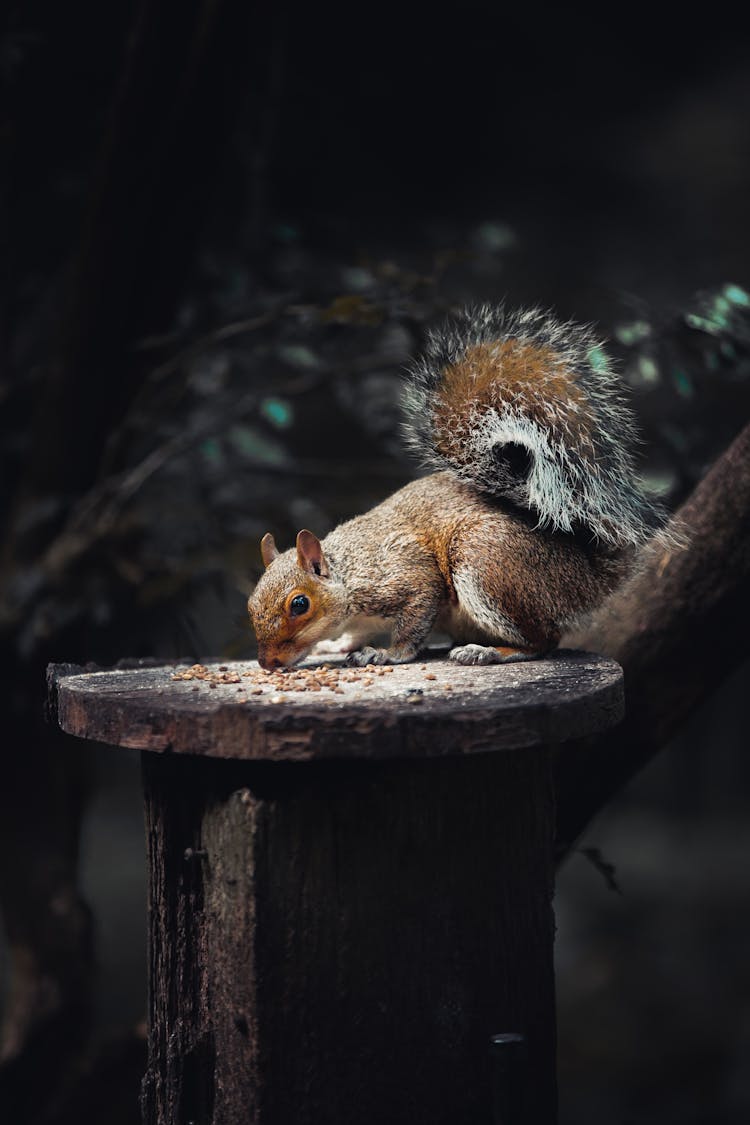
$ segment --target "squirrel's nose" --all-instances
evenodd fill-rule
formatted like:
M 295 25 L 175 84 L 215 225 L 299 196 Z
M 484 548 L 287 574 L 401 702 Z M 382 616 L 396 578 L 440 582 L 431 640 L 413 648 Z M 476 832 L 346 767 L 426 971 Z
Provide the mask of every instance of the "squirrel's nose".
M 277 657 L 270 657 L 264 652 L 259 652 L 258 657 L 258 661 L 261 667 L 265 670 L 276 670 L 284 666 L 282 660 Z

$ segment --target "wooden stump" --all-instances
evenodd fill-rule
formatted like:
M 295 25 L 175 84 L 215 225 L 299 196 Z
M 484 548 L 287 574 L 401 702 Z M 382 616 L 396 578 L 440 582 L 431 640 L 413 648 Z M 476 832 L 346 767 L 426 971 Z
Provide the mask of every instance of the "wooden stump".
M 465 669 L 438 659 L 377 676 L 358 669 L 338 692 L 247 694 L 243 674 L 258 665 L 211 666 L 208 680 L 174 681 L 175 667 L 58 676 L 54 687 L 60 725 L 71 734 L 142 749 L 149 867 L 149 1065 L 142 1090 L 146 1125 L 384 1125 L 490 1125 L 493 1111 L 492 1036 L 513 1033 L 525 1036 L 522 1070 L 513 1075 L 525 1122 L 553 1123 L 556 1117 L 552 899 L 554 818 L 550 758 L 552 744 L 607 728 L 622 716 L 620 667 L 594 655 L 561 652 L 545 662 Z M 209 681 L 237 676 L 240 684 Z

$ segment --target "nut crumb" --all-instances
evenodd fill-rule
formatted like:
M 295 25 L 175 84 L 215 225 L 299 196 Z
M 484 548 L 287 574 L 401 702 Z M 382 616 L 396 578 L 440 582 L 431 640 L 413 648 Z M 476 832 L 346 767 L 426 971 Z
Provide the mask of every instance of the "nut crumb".
M 370 688 L 383 676 L 394 671 L 393 666 L 369 666 L 361 668 L 342 664 L 325 663 L 321 665 L 269 671 L 259 667 L 243 668 L 241 664 L 204 665 L 198 664 L 178 669 L 170 678 L 177 681 L 200 681 L 212 688 L 225 684 L 237 684 L 238 695 L 246 692 L 253 696 L 266 694 L 264 688 L 270 689 L 269 698 L 274 699 L 274 694 L 283 694 L 285 701 L 288 696 L 310 692 L 323 694 L 323 698 L 332 694 L 345 694 L 344 687 L 349 684 L 364 689 Z M 355 698 L 364 698 L 360 692 Z M 200 690 L 195 685 L 192 690 Z

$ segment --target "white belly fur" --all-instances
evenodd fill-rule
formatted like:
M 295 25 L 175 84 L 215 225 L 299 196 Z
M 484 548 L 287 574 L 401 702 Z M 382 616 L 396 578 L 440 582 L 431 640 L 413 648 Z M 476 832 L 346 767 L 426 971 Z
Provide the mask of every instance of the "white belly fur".
M 492 603 L 473 577 L 466 572 L 457 571 L 453 576 L 453 583 L 458 599 L 458 604 L 449 606 L 441 615 L 439 625 L 456 641 L 462 643 L 489 643 L 525 646 L 529 643 L 513 622 L 502 614 L 500 607 Z
M 365 643 L 379 636 L 390 637 L 391 623 L 386 618 L 361 614 L 349 619 L 343 623 L 339 631 L 327 638 L 317 643 L 312 651 L 314 655 L 320 655 L 349 652 L 358 649 Z

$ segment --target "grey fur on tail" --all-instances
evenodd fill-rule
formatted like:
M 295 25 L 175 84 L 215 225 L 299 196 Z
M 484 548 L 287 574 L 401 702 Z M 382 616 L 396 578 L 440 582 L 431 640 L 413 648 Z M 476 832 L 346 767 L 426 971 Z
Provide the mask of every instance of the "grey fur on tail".
M 634 465 L 633 451 L 637 443 L 633 413 L 625 400 L 623 384 L 591 327 L 559 320 L 539 308 L 515 311 L 487 304 L 467 309 L 429 334 L 423 354 L 415 360 L 409 371 L 403 399 L 405 440 L 425 464 L 437 469 L 447 469 L 476 488 L 507 499 L 535 513 L 540 526 L 567 532 L 584 531 L 604 546 L 619 548 L 642 545 L 662 520 L 661 510 L 646 497 Z M 498 345 L 493 351 L 483 353 L 485 391 L 489 353 L 492 389 L 499 388 L 491 404 L 479 389 L 475 399 L 462 404 L 453 421 L 460 434 L 447 451 L 439 448 L 438 402 L 447 370 L 468 361 L 467 352 L 479 345 Z M 503 384 L 503 357 L 511 347 L 546 357 L 543 375 L 518 376 L 518 365 L 507 386 Z M 442 403 L 442 424 L 445 429 L 446 406 Z

